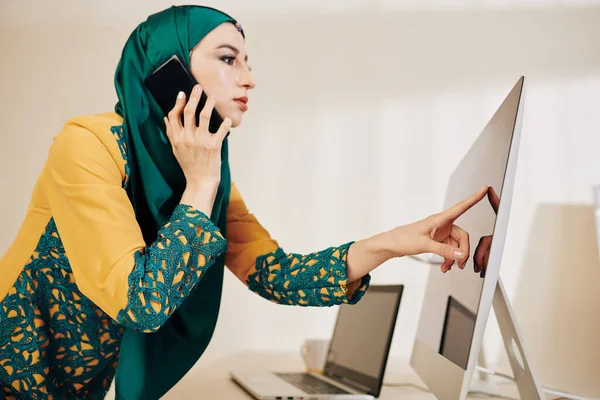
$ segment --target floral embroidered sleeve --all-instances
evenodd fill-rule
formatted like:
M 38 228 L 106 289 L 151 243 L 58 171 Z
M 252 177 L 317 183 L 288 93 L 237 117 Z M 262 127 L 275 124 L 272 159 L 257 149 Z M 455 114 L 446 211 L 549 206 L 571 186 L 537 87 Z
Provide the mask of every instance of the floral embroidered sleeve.
M 348 282 L 347 273 L 347 254 L 352 242 L 306 255 L 285 252 L 248 210 L 236 186 L 232 183 L 232 190 L 227 217 L 227 229 L 228 249 L 226 255 L 226 264 L 231 271 L 253 291 L 265 298 L 277 304 L 307 306 L 331 306 L 341 304 L 353 304 L 359 301 L 368 288 L 370 281 L 370 274 L 353 282 Z
M 123 185 L 123 169 L 114 161 L 119 159 L 119 149 L 111 133 L 104 139 L 80 127 L 67 127 L 56 139 L 50 150 L 46 171 L 49 187 L 46 194 L 78 288 L 92 302 L 120 324 L 139 331 L 152 332 L 157 330 L 184 300 L 199 281 L 204 273 L 227 248 L 227 242 L 217 227 L 200 211 L 186 205 L 178 205 L 168 222 L 160 228 L 154 243 L 145 243 L 132 206 Z
M 348 249 L 352 242 L 338 247 L 331 247 L 326 250 L 305 255 L 291 253 L 287 254 L 280 248 L 274 252 L 258 257 L 255 265 L 251 270 L 248 277 L 249 288 L 263 297 L 269 300 L 280 304 L 306 306 L 332 306 L 346 303 L 354 304 L 359 301 L 369 286 L 370 276 L 368 275 L 352 283 L 348 282 L 346 271 L 346 262 Z
M 226 249 L 227 243 L 218 229 L 205 214 L 189 206 L 179 205 L 175 210 L 170 221 L 159 230 L 157 239 L 151 246 L 136 253 L 134 267 L 129 276 L 128 302 L 126 308 L 119 312 L 117 321 L 136 330 L 148 332 L 157 330 L 181 304 L 200 280 L 204 271 L 211 266 Z

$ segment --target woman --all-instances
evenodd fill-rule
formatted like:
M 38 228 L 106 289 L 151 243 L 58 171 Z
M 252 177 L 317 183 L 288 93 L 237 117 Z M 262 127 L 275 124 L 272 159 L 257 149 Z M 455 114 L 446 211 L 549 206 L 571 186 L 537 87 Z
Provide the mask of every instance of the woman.
M 484 197 L 486 188 L 447 211 L 366 239 L 306 255 L 285 253 L 247 209 L 230 176 L 227 146 L 229 129 L 239 125 L 245 112 L 248 92 L 256 86 L 247 65 L 243 31 L 237 21 L 222 12 L 202 6 L 173 7 L 154 15 L 138 26 L 126 43 L 114 78 L 119 99 L 114 112 L 71 119 L 53 142 L 45 167 L 35 187 L 28 213 L 16 239 L 0 262 L 0 398 L 103 398 L 115 376 L 117 399 L 158 399 L 178 381 L 200 357 L 209 342 L 217 320 L 225 264 L 249 288 L 270 301 L 286 305 L 323 306 L 357 303 L 368 287 L 370 271 L 393 257 L 433 252 L 446 258 L 441 271 L 448 271 L 456 260 L 462 269 L 469 255 L 469 236 L 452 222 Z M 143 79 L 174 54 L 179 56 L 200 84 L 188 99 L 181 97 L 166 117 L 145 88 Z M 209 133 L 206 122 L 214 107 L 225 120 L 216 134 Z M 211 97 L 203 110 L 197 127 L 193 112 L 203 91 Z

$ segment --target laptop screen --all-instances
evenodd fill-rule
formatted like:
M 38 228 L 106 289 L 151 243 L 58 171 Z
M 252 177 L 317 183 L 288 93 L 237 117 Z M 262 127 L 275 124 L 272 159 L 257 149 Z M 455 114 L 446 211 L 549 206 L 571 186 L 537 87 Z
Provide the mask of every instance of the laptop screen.
M 351 385 L 357 386 L 378 397 L 381 386 L 397 316 L 403 287 L 399 285 L 392 285 L 380 286 L 372 285 L 359 302 L 353 305 L 340 305 L 339 311 L 327 358 L 324 374 Z

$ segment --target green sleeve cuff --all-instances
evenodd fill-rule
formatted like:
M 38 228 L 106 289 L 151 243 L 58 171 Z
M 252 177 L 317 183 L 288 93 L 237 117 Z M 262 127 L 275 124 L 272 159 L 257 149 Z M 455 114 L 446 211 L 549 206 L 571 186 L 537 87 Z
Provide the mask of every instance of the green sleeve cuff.
M 291 253 L 287 254 L 280 248 L 274 252 L 258 257 L 254 271 L 248 276 L 248 285 L 250 289 L 265 298 L 279 304 L 289 305 L 326 307 L 342 304 L 356 304 L 368 289 L 370 282 L 370 275 L 364 276 L 358 288 L 353 292 L 352 300 L 348 298 L 349 283 L 347 273 L 347 256 L 349 247 L 354 242 L 350 242 L 338 247 L 331 247 L 322 251 L 304 255 Z

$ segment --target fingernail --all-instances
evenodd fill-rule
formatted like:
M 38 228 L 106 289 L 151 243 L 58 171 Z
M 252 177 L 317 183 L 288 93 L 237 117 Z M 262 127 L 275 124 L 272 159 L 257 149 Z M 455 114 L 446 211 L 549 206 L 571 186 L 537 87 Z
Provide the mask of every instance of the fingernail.
M 201 90 L 201 86 L 197 85 L 194 90 L 197 92 L 199 92 Z
M 461 259 L 465 257 L 465 253 L 461 250 L 458 249 L 454 250 L 453 255 L 456 259 Z
M 180 91 L 178 94 L 177 98 L 178 100 L 182 100 L 183 99 L 185 95 L 183 91 Z

